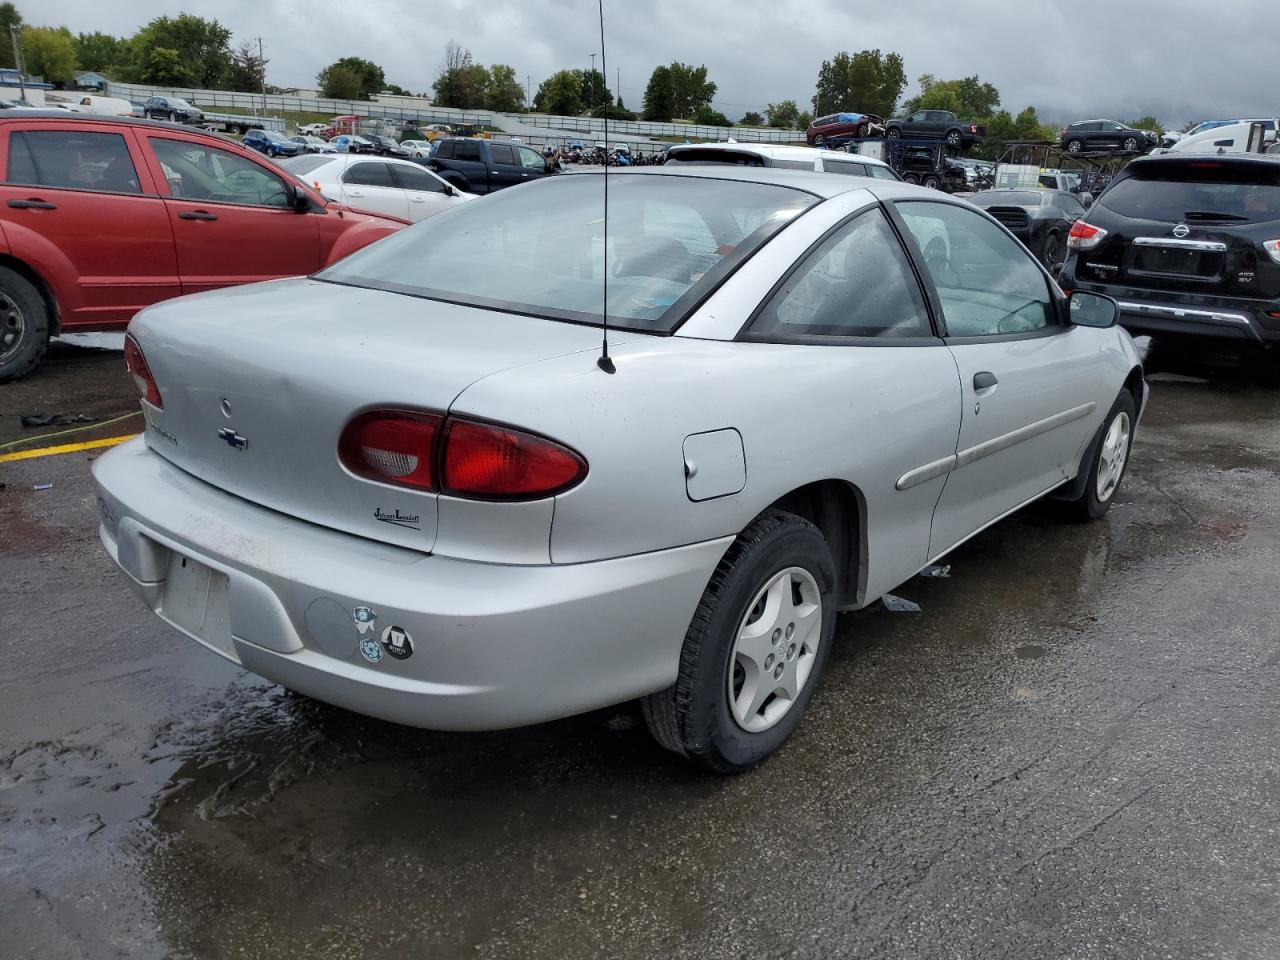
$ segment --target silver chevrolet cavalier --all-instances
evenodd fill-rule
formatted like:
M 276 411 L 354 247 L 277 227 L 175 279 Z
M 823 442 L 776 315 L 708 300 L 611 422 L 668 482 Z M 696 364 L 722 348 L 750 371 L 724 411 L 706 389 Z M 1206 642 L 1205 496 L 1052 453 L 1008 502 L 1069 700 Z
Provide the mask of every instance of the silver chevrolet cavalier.
M 139 313 L 130 327 L 125 358 L 146 415 L 145 433 L 95 462 L 102 541 L 136 593 L 166 622 L 241 667 L 307 695 L 371 716 L 429 728 L 475 731 L 535 723 L 637 698 L 658 742 L 713 770 L 738 771 L 756 764 L 784 742 L 805 712 L 832 648 L 837 612 L 865 607 L 982 529 L 1046 494 L 1077 519 L 1099 519 L 1115 499 L 1146 393 L 1139 356 L 1107 297 L 1062 293 L 1032 255 L 986 213 L 942 194 L 890 181 L 766 169 L 659 169 L 610 176 L 607 221 L 600 175 L 553 177 L 453 209 L 371 246 L 316 275 L 172 300 Z

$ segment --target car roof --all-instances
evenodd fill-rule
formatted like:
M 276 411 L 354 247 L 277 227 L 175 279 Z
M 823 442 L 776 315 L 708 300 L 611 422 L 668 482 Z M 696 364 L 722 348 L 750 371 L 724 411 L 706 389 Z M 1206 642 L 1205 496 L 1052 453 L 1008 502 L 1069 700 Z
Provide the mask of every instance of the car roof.
M 1275 155 L 1260 153 L 1233 152 L 1211 153 L 1180 152 L 1172 151 L 1135 158 L 1125 169 L 1162 165 L 1192 164 L 1235 165 L 1260 164 L 1274 166 L 1280 162 L 1280 155 Z
M 714 166 L 658 166 L 609 170 L 608 177 L 667 176 L 745 182 L 784 186 L 810 193 L 825 199 L 864 189 L 882 199 L 910 198 L 935 200 L 939 202 L 954 202 L 943 192 L 898 181 L 880 178 L 835 176 L 817 171 L 784 169 L 767 167 Z M 585 170 L 566 175 L 604 177 L 603 171 Z
M 671 146 L 668 153 L 701 149 L 710 149 L 750 154 L 771 159 L 798 160 L 811 160 L 816 156 L 845 160 L 854 159 L 860 162 L 867 162 L 880 166 L 889 167 L 887 163 L 876 158 L 840 151 L 816 149 L 811 147 L 733 142 L 710 142 L 701 144 L 681 144 Z

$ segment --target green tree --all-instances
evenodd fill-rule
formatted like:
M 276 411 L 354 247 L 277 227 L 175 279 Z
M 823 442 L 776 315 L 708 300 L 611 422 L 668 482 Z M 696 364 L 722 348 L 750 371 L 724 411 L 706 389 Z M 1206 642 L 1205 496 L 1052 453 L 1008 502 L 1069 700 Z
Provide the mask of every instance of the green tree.
M 102 32 L 80 33 L 75 39 L 76 58 L 81 70 L 91 71 L 113 76 L 127 64 L 129 55 L 127 41 Z
M 433 85 L 436 103 L 441 106 L 462 109 L 479 109 L 485 107 L 486 92 L 491 78 L 488 70 L 473 60 L 470 52 L 451 40 L 446 44 L 444 65 L 437 79 Z
M 317 77 L 322 97 L 337 99 L 353 99 L 368 100 L 385 88 L 386 82 L 382 68 L 370 61 L 359 57 L 349 56 L 340 59 L 321 70 Z M 358 79 L 356 96 L 338 96 L 335 91 L 339 88 L 349 92 L 350 84 L 346 77 L 342 77 L 340 83 L 331 86 L 330 77 L 334 70 L 352 74 Z
M 11 68 L 16 67 L 10 40 L 10 27 L 15 26 L 22 27 L 24 22 L 20 13 L 12 2 L 0 3 L 0 67 Z
M 21 32 L 21 51 L 27 72 L 51 82 L 70 83 L 77 68 L 74 38 L 68 28 L 35 27 L 27 26 Z
M 683 118 L 694 118 L 700 108 L 709 107 L 718 89 L 717 84 L 708 80 L 706 65 L 695 67 L 688 64 L 674 62 L 669 65 L 673 95 L 673 116 Z
M 603 74 L 598 70 L 591 69 L 573 71 L 578 77 L 584 109 L 592 110 L 593 116 L 596 110 L 613 103 L 613 93 L 607 88 Z
M 246 40 L 232 54 L 232 64 L 228 74 L 227 86 L 232 90 L 257 92 L 264 89 L 267 60 L 259 54 L 258 45 Z
M 740 120 L 740 124 L 744 126 L 764 126 L 764 119 L 758 112 L 752 111 L 747 111 Z
M 948 110 L 965 119 L 980 119 L 993 116 L 1000 104 L 1000 96 L 996 87 L 989 83 L 983 83 L 976 75 L 956 80 L 939 80 L 932 75 L 926 74 L 919 78 L 920 94 L 904 103 L 904 112 L 909 113 L 923 109 Z
M 795 128 L 800 114 L 797 104 L 794 100 L 785 100 L 778 103 L 771 103 L 766 106 L 766 121 L 768 126 L 776 128 L 791 129 Z
M 637 120 L 635 112 L 628 110 L 619 98 L 617 102 L 612 102 L 604 106 L 599 106 L 591 111 L 591 115 L 598 118 L 606 117 L 611 120 Z
M 1165 134 L 1165 128 L 1157 118 L 1151 115 L 1147 115 L 1131 121 L 1127 124 L 1135 129 L 1144 130 L 1150 130 L 1160 135 Z
M 704 105 L 698 108 L 694 115 L 694 119 L 696 123 L 701 125 L 729 127 L 733 126 L 732 122 L 722 113 L 709 106 Z
M 823 61 L 819 71 L 815 94 L 812 100 L 813 111 L 817 115 L 846 111 L 867 113 L 888 118 L 892 115 L 906 82 L 903 60 L 899 54 L 891 52 L 883 55 L 879 49 L 862 51 L 852 56 L 846 52 L 837 53 L 830 61 Z
M 355 71 L 335 64 L 323 71 L 323 78 L 320 83 L 320 95 L 325 98 L 339 100 L 355 100 L 360 99 L 361 86 L 361 77 Z
M 658 122 L 670 122 L 675 115 L 675 93 L 670 67 L 660 66 L 654 69 L 644 92 L 642 120 Z
M 143 82 L 217 89 L 224 89 L 231 70 L 232 56 L 229 44 L 231 32 L 217 21 L 183 13 L 175 17 L 159 16 L 144 26 L 130 40 L 132 72 Z M 177 52 L 176 68 L 167 55 L 154 56 L 158 48 Z
M 487 109 L 499 112 L 514 113 L 519 112 L 524 108 L 525 88 L 518 80 L 514 67 L 503 64 L 493 64 L 489 69 L 489 81 L 485 94 L 485 105 Z
M 387 82 L 381 92 L 399 96 L 410 97 L 414 95 L 407 89 L 393 83 Z
M 584 108 L 580 71 L 572 70 L 561 70 L 546 79 L 539 87 L 534 99 L 534 105 L 537 112 L 565 116 L 576 116 L 582 113 Z

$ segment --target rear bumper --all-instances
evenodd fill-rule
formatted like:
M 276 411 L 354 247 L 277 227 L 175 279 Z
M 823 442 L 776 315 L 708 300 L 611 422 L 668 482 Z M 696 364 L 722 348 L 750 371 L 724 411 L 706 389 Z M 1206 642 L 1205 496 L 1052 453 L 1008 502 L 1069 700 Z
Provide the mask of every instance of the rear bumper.
M 1248 341 L 1260 344 L 1280 343 L 1280 319 L 1268 317 L 1266 311 L 1280 309 L 1277 303 L 1246 299 L 1170 293 L 1156 290 L 1072 280 L 1064 275 L 1063 284 L 1069 288 L 1101 293 L 1116 298 L 1120 307 L 1120 324 L 1134 334 L 1178 334 Z
M 100 458 L 92 469 L 102 511 L 101 540 L 136 594 L 160 617 L 203 645 L 256 674 L 317 699 L 385 720 L 433 729 L 474 730 L 520 726 L 606 706 L 662 689 L 675 681 L 683 638 L 699 599 L 730 538 L 618 559 L 576 565 L 508 566 L 429 556 L 304 523 L 228 495 L 169 464 L 135 439 Z M 362 641 L 378 641 L 389 627 L 399 627 L 411 638 L 412 654 L 404 660 L 383 654 L 373 663 L 361 651 Z M 183 557 L 211 570 L 211 584 L 193 615 L 190 590 L 175 597 Z M 351 612 L 366 606 L 377 615 L 372 628 L 361 634 Z

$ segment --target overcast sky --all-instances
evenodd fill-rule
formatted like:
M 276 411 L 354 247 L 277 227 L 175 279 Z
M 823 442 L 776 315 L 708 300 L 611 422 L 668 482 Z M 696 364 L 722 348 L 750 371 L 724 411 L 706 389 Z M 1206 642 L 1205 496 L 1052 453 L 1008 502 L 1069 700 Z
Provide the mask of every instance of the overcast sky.
M 836 52 L 876 48 L 902 54 L 913 92 L 916 77 L 926 72 L 947 80 L 975 73 L 1001 90 L 1003 106 L 1015 113 L 1031 103 L 1045 119 L 1057 121 L 1095 117 L 1130 119 L 1152 112 L 1170 126 L 1208 118 L 1275 116 L 1280 110 L 1275 68 L 1280 4 L 1275 0 L 804 0 L 604 0 L 610 88 L 621 70 L 621 92 L 628 107 L 638 110 L 651 68 L 673 60 L 706 65 L 719 90 L 715 105 L 732 119 L 787 97 L 809 109 L 819 65 Z M 536 89 L 540 81 L 559 68 L 587 66 L 600 47 L 595 0 L 219 0 L 187 6 L 194 12 L 215 17 L 234 32 L 233 44 L 261 34 L 269 61 L 268 81 L 279 86 L 313 86 L 318 69 L 344 55 L 362 56 L 383 66 L 388 80 L 417 92 L 428 91 L 439 71 L 445 42 L 454 38 L 484 64 L 508 63 Z M 181 12 L 183 4 L 143 0 L 17 0 L 26 22 L 127 35 L 154 16 Z

